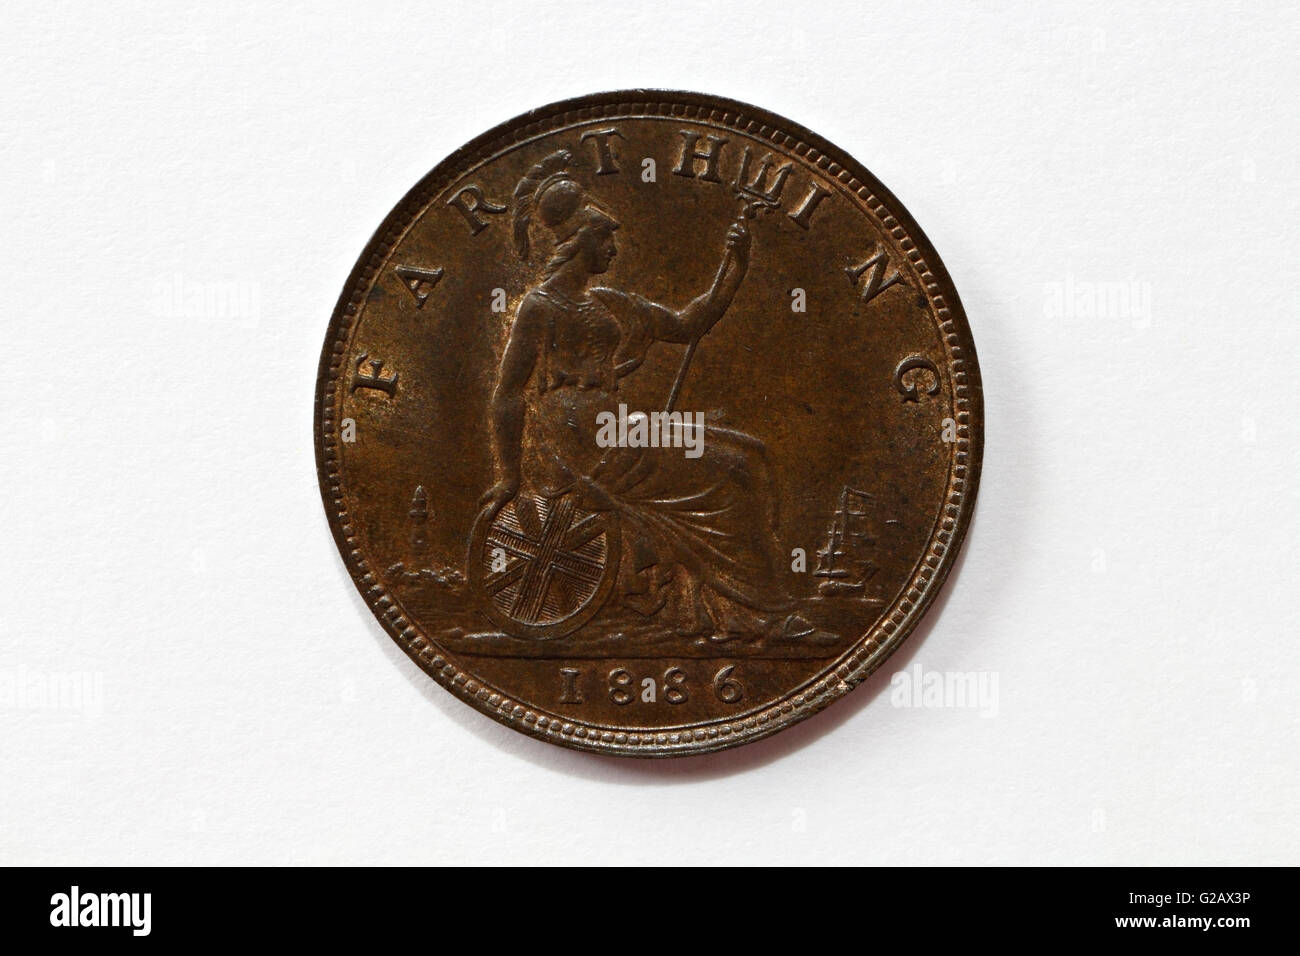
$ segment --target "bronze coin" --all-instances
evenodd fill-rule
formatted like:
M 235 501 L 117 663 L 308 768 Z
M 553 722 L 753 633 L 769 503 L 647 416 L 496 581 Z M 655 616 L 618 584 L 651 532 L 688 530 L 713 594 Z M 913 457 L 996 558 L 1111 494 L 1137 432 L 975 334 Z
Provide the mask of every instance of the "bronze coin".
M 328 517 L 348 570 L 383 627 L 422 670 L 475 708 L 514 729 L 568 747 L 619 755 L 663 757 L 712 751 L 765 737 L 817 712 L 861 683 L 912 631 L 952 567 L 973 509 L 982 452 L 982 391 L 972 338 L 955 290 L 935 251 L 902 205 L 855 159 L 798 124 L 749 105 L 692 93 L 634 89 L 574 99 L 535 110 L 484 133 L 437 166 L 398 204 L 370 241 L 341 294 L 321 356 L 315 415 L 318 475 Z

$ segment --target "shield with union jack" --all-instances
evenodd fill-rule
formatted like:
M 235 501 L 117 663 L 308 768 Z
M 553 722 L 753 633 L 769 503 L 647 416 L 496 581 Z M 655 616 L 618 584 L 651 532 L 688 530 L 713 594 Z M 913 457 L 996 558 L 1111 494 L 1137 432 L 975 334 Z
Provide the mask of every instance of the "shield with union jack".
M 470 572 L 489 616 L 507 633 L 515 637 L 552 638 L 572 633 L 600 609 L 615 581 L 618 559 L 617 525 L 611 513 L 589 511 L 579 507 L 571 494 L 552 499 L 520 494 L 493 514 L 485 514 L 476 525 L 470 558 Z

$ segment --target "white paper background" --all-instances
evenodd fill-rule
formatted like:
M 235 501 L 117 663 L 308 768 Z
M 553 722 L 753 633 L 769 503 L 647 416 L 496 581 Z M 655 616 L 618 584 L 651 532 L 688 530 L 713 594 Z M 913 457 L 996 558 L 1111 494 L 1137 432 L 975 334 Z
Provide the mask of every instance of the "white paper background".
M 0 311 L 4 360 L 0 668 L 0 863 L 411 862 L 1299 863 L 1295 581 L 1297 517 L 1297 17 L 1292 5 L 1214 4 L 590 4 L 424 4 L 6 5 L 0 35 Z M 508 731 L 455 700 L 402 657 L 360 601 L 333 546 L 315 484 L 311 408 L 318 353 L 337 293 L 374 227 L 420 175 L 469 138 L 527 109 L 572 95 L 637 86 L 695 89 L 756 103 L 811 127 L 860 159 L 905 202 L 940 252 L 961 293 L 979 349 L 987 404 L 987 449 L 978 511 L 961 563 L 933 614 L 882 674 L 825 713 L 775 738 L 728 754 L 668 763 L 625 762 L 564 751 Z M 889 675 L 915 667 L 998 676 L 997 712 L 894 707 Z M 81 681 L 81 704 L 48 707 L 31 688 L 66 678 Z

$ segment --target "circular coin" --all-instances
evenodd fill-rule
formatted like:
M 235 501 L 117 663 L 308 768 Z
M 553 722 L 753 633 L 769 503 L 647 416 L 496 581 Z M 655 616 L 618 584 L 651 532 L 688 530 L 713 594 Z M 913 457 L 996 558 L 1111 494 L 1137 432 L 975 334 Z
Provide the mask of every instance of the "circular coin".
M 632 89 L 541 107 L 483 134 L 437 166 L 393 209 L 366 248 L 339 298 L 321 357 L 315 415 L 318 476 L 330 523 L 350 574 L 384 628 L 419 667 L 466 702 L 513 729 L 569 747 L 635 757 L 708 752 L 764 737 L 807 717 L 850 691 L 887 658 L 916 626 L 954 562 L 974 505 L 982 451 L 982 392 L 973 344 L 956 292 L 935 251 L 899 202 L 857 161 L 805 128 L 753 106 L 691 93 Z

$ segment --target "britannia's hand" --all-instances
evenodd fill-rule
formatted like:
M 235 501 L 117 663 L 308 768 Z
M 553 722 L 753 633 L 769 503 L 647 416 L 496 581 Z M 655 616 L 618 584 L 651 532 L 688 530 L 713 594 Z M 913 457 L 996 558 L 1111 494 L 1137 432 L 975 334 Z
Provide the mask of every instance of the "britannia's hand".
M 726 243 L 726 249 L 734 254 L 742 269 L 748 267 L 752 237 L 747 225 L 741 220 L 732 224 L 727 232 Z
M 489 510 L 493 512 L 497 511 L 517 495 L 520 483 L 518 477 L 508 477 L 499 481 L 483 495 L 479 502 L 480 510 Z

